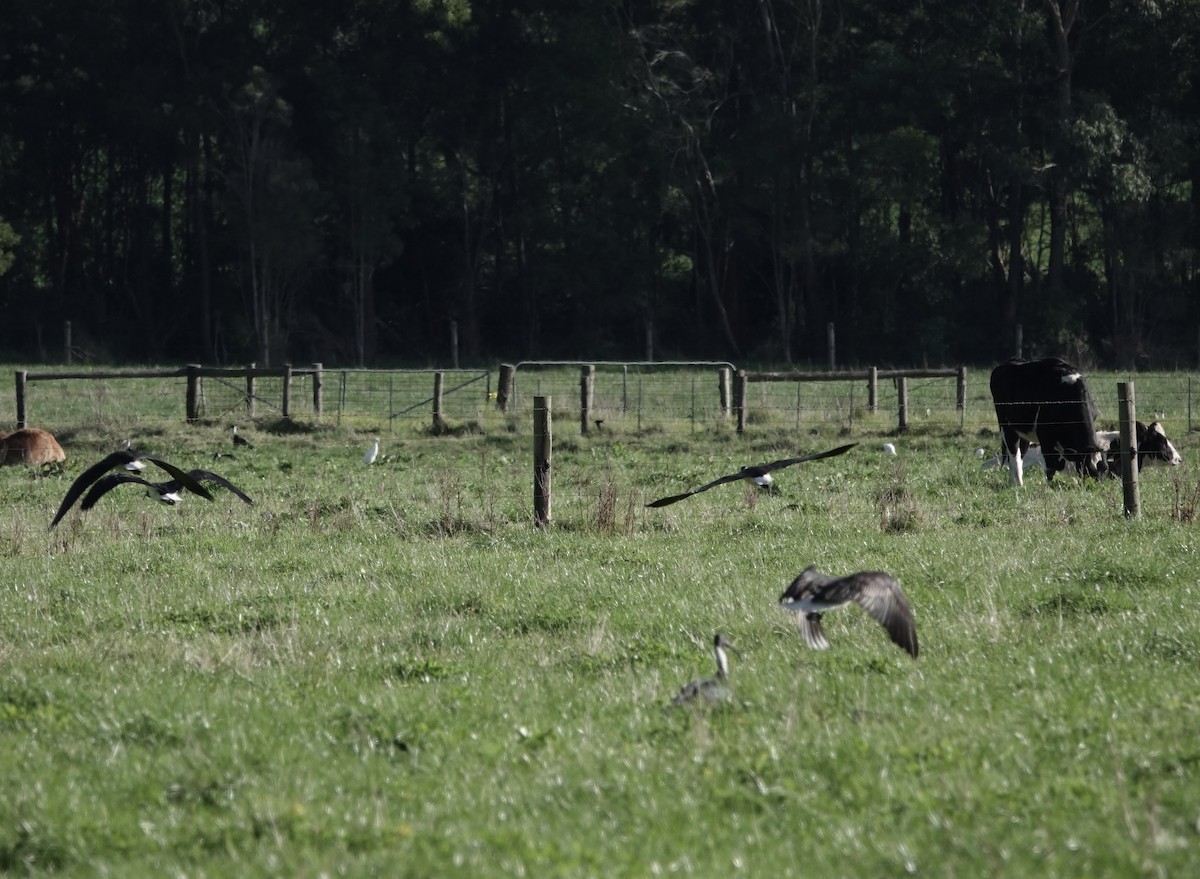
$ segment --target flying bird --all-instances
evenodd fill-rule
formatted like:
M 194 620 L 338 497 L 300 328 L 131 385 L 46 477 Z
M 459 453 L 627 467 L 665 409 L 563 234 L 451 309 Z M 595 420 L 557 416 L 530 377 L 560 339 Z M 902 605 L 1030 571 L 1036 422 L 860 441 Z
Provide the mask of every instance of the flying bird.
M 186 489 L 212 501 L 212 496 L 200 483 L 183 471 L 168 462 L 127 449 L 123 449 L 112 453 L 83 472 L 71 485 L 49 527 L 53 529 L 85 491 L 104 476 L 108 471 L 118 468 L 124 468 L 129 464 L 136 461 L 148 461 L 165 470 Z
M 731 697 L 732 693 L 726 683 L 729 671 L 729 665 L 727 651 L 737 652 L 736 648 L 719 632 L 714 636 L 713 649 L 717 665 L 717 674 L 715 678 L 693 681 L 685 685 L 672 701 L 672 705 L 683 705 L 701 700 L 711 702 L 725 701 Z
M 185 487 L 181 480 L 176 479 L 158 483 L 130 474 L 117 472 L 106 475 L 96 481 L 81 503 L 81 510 L 89 510 L 106 494 L 118 485 L 129 483 L 137 483 L 147 487 L 146 495 L 169 505 L 180 503 Z M 194 469 L 184 474 L 193 481 L 217 484 L 229 490 L 247 504 L 253 504 L 253 500 L 239 488 L 220 475 L 201 469 Z
M 255 448 L 246 439 L 239 435 L 237 425 L 233 425 L 231 429 L 232 441 L 235 446 L 241 446 L 251 449 Z
M 792 458 L 783 459 L 760 465 L 744 467 L 738 472 L 721 477 L 694 490 L 681 494 L 662 498 L 647 504 L 647 507 L 661 507 L 676 503 L 694 495 L 723 484 L 740 480 L 749 480 L 762 487 L 770 487 L 773 482 L 772 472 L 795 464 L 837 456 L 845 453 L 857 445 L 856 442 L 826 451 Z
M 372 446 L 366 451 L 363 457 L 363 462 L 369 465 L 375 462 L 378 456 L 380 448 L 380 440 L 378 436 L 374 437 Z
M 905 650 L 915 659 L 918 655 L 918 639 L 910 607 L 897 581 L 886 573 L 878 571 L 859 572 L 840 578 L 822 574 L 812 565 L 798 575 L 779 599 L 782 609 L 799 613 L 797 624 L 807 644 L 814 649 L 823 650 L 829 647 L 820 621 L 824 613 L 843 607 L 852 602 L 857 604 L 886 629 L 892 641 Z

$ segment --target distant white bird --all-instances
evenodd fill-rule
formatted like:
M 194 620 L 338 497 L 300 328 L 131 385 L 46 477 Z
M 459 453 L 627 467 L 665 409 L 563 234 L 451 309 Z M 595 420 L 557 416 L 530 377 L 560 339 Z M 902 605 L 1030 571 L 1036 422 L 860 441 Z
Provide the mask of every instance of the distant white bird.
M 899 585 L 893 577 L 881 571 L 860 572 L 839 578 L 820 573 L 815 567 L 810 566 L 798 575 L 779 599 L 781 608 L 798 613 L 798 627 L 807 644 L 814 649 L 821 650 L 830 647 L 821 625 L 821 615 L 855 602 L 885 628 L 893 642 L 906 651 L 915 659 L 918 654 L 918 641 L 911 610 Z
M 895 456 L 897 452 L 895 445 L 889 442 L 882 445 L 882 451 L 886 454 Z
M 693 681 L 685 685 L 672 701 L 672 705 L 682 705 L 700 701 L 715 702 L 727 700 L 733 695 L 726 683 L 728 678 L 729 666 L 727 650 L 737 650 L 722 634 L 718 633 L 714 636 L 713 649 L 717 664 L 717 674 L 715 678 Z
M 976 456 L 981 459 L 985 457 L 986 453 L 985 448 L 977 448 L 976 452 Z
M 368 465 L 374 463 L 378 456 L 380 448 L 380 440 L 377 435 L 373 440 L 371 447 L 366 451 L 363 457 L 363 462 Z
M 236 446 L 241 446 L 252 449 L 253 445 L 239 435 L 237 425 L 233 425 L 231 429 L 232 442 Z

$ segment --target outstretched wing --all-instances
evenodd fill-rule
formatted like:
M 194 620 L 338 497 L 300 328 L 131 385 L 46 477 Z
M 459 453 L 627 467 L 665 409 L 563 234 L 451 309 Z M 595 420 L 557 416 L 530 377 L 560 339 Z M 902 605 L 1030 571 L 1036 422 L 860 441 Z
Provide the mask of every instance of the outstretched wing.
M 88 488 L 108 471 L 116 467 L 121 467 L 138 459 L 138 454 L 128 450 L 121 450 L 112 453 L 85 470 L 71 485 L 48 529 L 54 528 L 79 498 Z
M 770 472 L 800 463 L 832 457 L 843 454 L 858 445 L 857 442 L 835 448 L 824 452 L 814 453 L 798 457 L 783 459 L 761 465 L 757 468 L 763 472 Z
M 159 486 L 143 478 L 127 473 L 112 473 L 102 477 L 96 481 L 81 502 L 80 508 L 85 511 L 90 509 L 106 494 L 118 485 L 125 483 L 138 483 L 157 490 Z
M 648 507 L 663 507 L 683 500 L 693 495 L 703 492 L 719 485 L 739 480 L 745 478 L 743 470 L 739 472 L 723 476 L 694 490 L 678 495 L 662 498 L 645 505 Z
M 214 483 L 223 487 L 232 492 L 247 504 L 254 504 L 253 500 L 240 489 L 223 477 L 212 472 L 200 469 L 193 469 L 186 474 L 194 480 Z
M 857 445 L 859 443 L 852 443 L 830 450 L 793 458 L 783 459 L 755 467 L 744 468 L 738 472 L 726 475 L 696 489 L 682 494 L 662 498 L 645 505 L 654 508 L 670 505 L 717 486 L 749 477 L 755 475 L 759 475 L 799 463 L 841 455 Z
M 905 650 L 915 659 L 918 655 L 918 641 L 911 609 L 897 581 L 884 572 L 863 572 L 844 578 L 855 592 L 853 600 L 886 629 L 892 641 Z
M 170 474 L 178 485 L 178 486 L 212 501 L 212 495 L 192 476 L 173 465 L 160 459 L 147 456 L 142 457 L 155 464 Z

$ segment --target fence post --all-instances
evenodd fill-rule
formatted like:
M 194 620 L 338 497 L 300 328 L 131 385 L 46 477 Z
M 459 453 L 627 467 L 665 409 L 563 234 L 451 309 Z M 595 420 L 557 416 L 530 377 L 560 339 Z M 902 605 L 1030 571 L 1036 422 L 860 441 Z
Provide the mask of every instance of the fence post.
M 720 414 L 723 419 L 728 417 L 730 413 L 731 371 L 730 367 L 721 367 L 718 371 L 718 381 Z
M 872 365 L 868 370 L 868 411 L 873 414 L 877 413 L 878 407 L 878 368 Z
M 552 427 L 551 408 L 552 398 L 548 396 L 539 396 L 534 398 L 534 522 L 537 527 L 545 527 L 550 524 L 552 503 L 552 471 L 551 467 L 552 445 Z
M 966 406 L 966 382 L 967 368 L 964 366 L 959 366 L 956 379 L 956 408 L 960 411 L 964 411 Z
M 829 367 L 832 372 L 836 367 L 836 351 L 835 326 L 833 322 L 828 322 L 826 327 Z
M 434 384 L 432 406 L 432 424 L 434 433 L 439 434 L 443 432 L 445 426 L 443 418 L 443 401 L 444 373 L 440 371 L 434 372 Z
M 69 319 L 64 322 L 64 360 L 67 365 L 72 364 L 73 360 L 72 329 L 72 323 Z
M 291 385 L 292 383 L 292 363 L 285 363 L 283 376 L 282 389 L 281 413 L 283 418 L 290 418 Z
M 907 377 L 902 375 L 897 379 L 898 395 L 899 400 L 898 405 L 898 431 L 905 431 L 907 428 L 908 393 L 907 384 Z
M 1135 395 L 1133 382 L 1120 382 L 1118 386 L 1119 419 L 1124 510 L 1125 518 L 1140 518 L 1140 500 L 1139 477 L 1137 460 Z
M 319 362 L 314 362 L 313 367 L 313 388 L 312 386 L 314 415 L 319 418 L 322 414 L 323 404 L 323 363 Z
M 746 421 L 746 413 L 748 393 L 748 375 L 745 369 L 738 371 L 735 387 L 734 405 L 736 413 L 736 419 L 737 423 L 736 432 L 740 434 L 744 433 Z
M 589 419 L 594 400 L 595 364 L 586 364 L 581 366 L 580 391 L 580 406 L 581 412 L 580 419 L 581 433 L 586 435 L 589 431 Z
M 496 400 L 497 408 L 501 411 L 507 411 L 508 403 L 512 396 L 514 382 L 515 368 L 512 364 L 500 363 Z
M 256 362 L 250 362 L 247 367 L 245 383 L 246 383 L 246 392 L 245 399 L 247 416 L 252 419 L 255 414 L 256 399 L 255 394 L 255 376 Z
M 198 421 L 198 399 L 199 369 L 201 368 L 199 364 L 188 364 L 186 368 L 187 372 L 186 395 L 186 419 L 190 424 Z
M 459 369 L 459 347 L 458 324 L 457 320 L 450 320 L 450 332 L 451 354 L 452 368 Z
M 28 374 L 26 370 L 18 370 L 15 374 L 16 419 L 17 430 L 27 428 L 26 387 Z

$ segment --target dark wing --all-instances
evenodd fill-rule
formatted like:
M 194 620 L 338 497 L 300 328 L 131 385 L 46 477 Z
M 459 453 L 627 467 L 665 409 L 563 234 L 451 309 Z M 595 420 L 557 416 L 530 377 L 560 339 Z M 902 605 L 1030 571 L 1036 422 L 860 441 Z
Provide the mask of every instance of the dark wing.
M 791 583 L 780 597 L 779 602 L 785 604 L 802 599 L 809 593 L 814 593 L 822 587 L 834 582 L 838 579 L 820 572 L 811 564 L 803 570 Z
M 830 645 L 824 633 L 819 613 L 797 614 L 797 626 L 807 645 L 813 650 L 827 650 Z
M 188 472 L 188 476 L 195 480 L 214 483 L 220 485 L 233 493 L 246 503 L 253 505 L 253 500 L 240 489 L 220 475 L 201 469 L 195 469 Z
M 857 593 L 853 598 L 866 612 L 886 629 L 893 642 L 905 650 L 915 659 L 918 654 L 918 641 L 911 609 L 899 585 L 895 579 L 883 572 L 863 572 L 844 578 L 844 582 Z
M 859 444 L 856 442 L 826 451 L 792 458 L 783 459 L 761 465 L 757 469 L 765 473 L 800 463 L 832 457 L 843 454 Z
M 143 478 L 127 473 L 114 473 L 103 476 L 96 481 L 81 503 L 80 508 L 85 511 L 90 509 L 107 493 L 118 485 L 125 483 L 138 483 L 159 490 L 159 486 Z
M 678 495 L 662 498 L 645 505 L 648 507 L 663 507 L 680 501 L 694 495 L 723 484 L 746 478 L 746 474 L 743 470 L 719 478 L 694 490 Z
M 192 476 L 173 465 L 160 459 L 143 455 L 143 459 L 152 462 L 170 474 L 178 486 L 212 501 L 212 495 Z
M 139 458 L 136 453 L 126 450 L 120 450 L 109 455 L 86 470 L 72 483 L 49 527 L 53 529 L 83 493 L 97 480 L 111 469 L 123 466 Z

